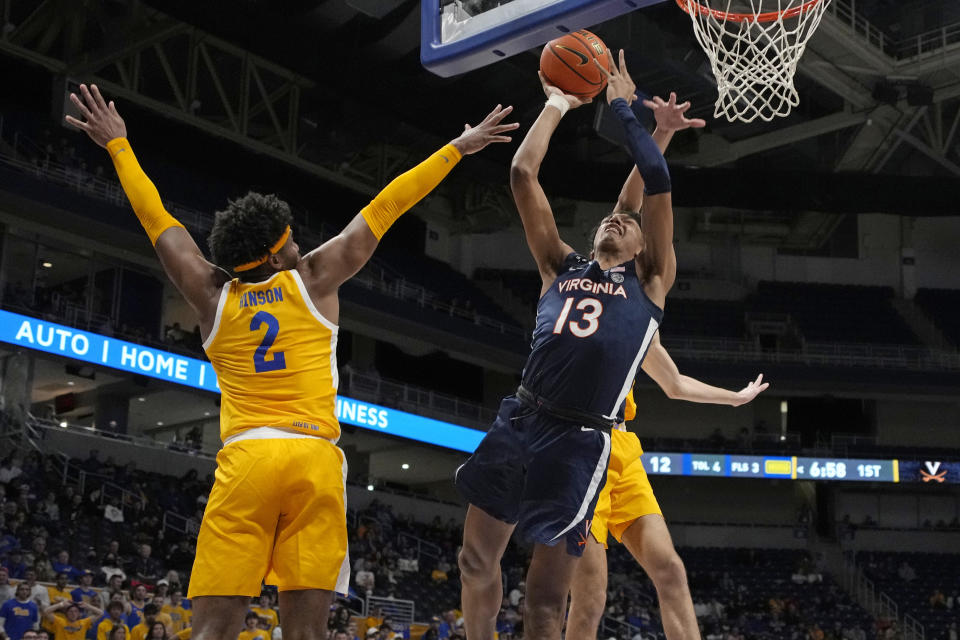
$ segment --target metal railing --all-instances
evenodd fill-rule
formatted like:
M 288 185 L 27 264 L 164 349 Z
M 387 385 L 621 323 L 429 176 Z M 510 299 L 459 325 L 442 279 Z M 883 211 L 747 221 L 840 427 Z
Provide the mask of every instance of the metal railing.
M 901 625 L 902 636 L 904 640 L 925 640 L 925 630 L 922 624 L 909 614 L 904 614 L 901 619 L 898 604 L 888 595 L 879 589 L 873 581 L 865 576 L 862 570 L 849 557 L 844 559 L 841 575 L 841 585 L 855 601 L 863 607 L 876 618 L 885 618 Z
M 478 403 L 399 382 L 383 379 L 378 376 L 359 373 L 348 369 L 341 371 L 340 390 L 345 394 L 356 399 L 418 413 L 439 419 L 453 420 L 486 430 L 496 417 L 496 411 Z
M 833 0 L 828 7 L 827 11 L 862 38 L 869 44 L 884 53 L 890 54 L 893 48 L 890 38 L 867 20 L 856 12 L 855 0 Z
M 66 431 L 73 434 L 124 442 L 137 446 L 215 460 L 216 452 L 202 449 L 185 449 L 181 443 L 171 442 L 161 442 L 148 437 L 134 436 L 77 425 L 72 425 L 65 422 L 59 423 L 47 419 L 31 416 L 30 423 L 36 428 L 42 431 L 48 430 L 53 431 Z M 84 474 L 83 478 L 93 475 L 106 479 L 108 477 L 89 473 L 81 469 L 79 473 Z
M 367 595 L 365 602 L 365 614 L 369 615 L 374 608 L 380 608 L 385 617 L 390 617 L 394 623 L 407 627 L 415 621 L 415 603 L 411 600 L 405 600 L 371 595 Z
M 402 546 L 405 542 L 416 552 L 418 563 L 422 556 L 434 559 L 439 559 L 441 555 L 442 551 L 440 546 L 407 533 L 401 531 L 397 538 L 398 545 Z
M 166 510 L 163 515 L 162 522 L 162 529 L 165 533 L 168 529 L 175 532 L 196 537 L 199 532 L 200 524 L 195 518 L 185 516 L 169 510 Z
M 899 60 L 917 58 L 940 52 L 947 47 L 960 44 L 960 23 L 949 24 L 915 35 L 896 40 L 879 29 L 856 11 L 856 0 L 832 0 L 827 10 L 831 14 L 868 44 L 884 54 Z
M 672 354 L 703 360 L 713 361 L 797 364 L 827 366 L 846 366 L 919 371 L 960 371 L 960 352 L 899 345 L 875 345 L 844 343 L 824 343 L 808 342 L 796 350 L 764 350 L 756 341 L 719 338 L 679 338 L 664 336 L 662 341 Z

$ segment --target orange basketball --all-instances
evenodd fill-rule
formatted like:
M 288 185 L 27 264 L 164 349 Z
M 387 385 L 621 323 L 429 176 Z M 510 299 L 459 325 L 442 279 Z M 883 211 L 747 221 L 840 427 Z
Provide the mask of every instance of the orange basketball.
M 613 61 L 604 42 L 594 34 L 586 30 L 579 30 L 548 42 L 542 51 L 540 61 L 540 69 L 549 83 L 568 94 L 582 98 L 592 98 L 605 88 L 607 80 L 606 75 L 595 65 L 594 60 L 598 60 L 605 68 L 610 69 Z

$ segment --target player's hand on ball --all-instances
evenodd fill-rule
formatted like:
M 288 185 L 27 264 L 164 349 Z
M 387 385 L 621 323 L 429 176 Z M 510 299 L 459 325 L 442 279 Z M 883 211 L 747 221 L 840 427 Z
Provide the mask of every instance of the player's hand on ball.
M 608 104 L 614 100 L 620 98 L 625 99 L 629 105 L 636 99 L 635 91 L 636 87 L 629 74 L 626 67 L 624 51 L 621 49 L 619 53 L 619 68 L 615 64 L 612 70 L 606 69 L 596 58 L 594 62 L 607 76 L 607 83 L 606 96 Z
M 81 83 L 80 88 L 81 98 L 74 93 L 70 93 L 70 99 L 78 109 L 83 117 L 84 121 L 79 120 L 69 115 L 64 119 L 71 125 L 86 132 L 91 139 L 100 146 L 105 148 L 108 142 L 116 138 L 125 138 L 127 134 L 124 121 L 118 114 L 113 101 L 106 103 L 95 85 L 87 86 Z
M 744 388 L 737 392 L 737 399 L 733 406 L 740 406 L 749 403 L 758 395 L 769 387 L 769 383 L 763 383 L 763 374 L 761 373 L 756 380 L 751 382 Z
M 572 109 L 592 102 L 592 98 L 582 98 L 564 93 L 561 89 L 549 84 L 546 78 L 542 72 L 538 71 L 538 75 L 545 94 L 548 99 L 553 95 L 559 96 L 568 102 L 570 108 Z
M 644 100 L 642 104 L 653 111 L 658 130 L 667 131 L 677 131 L 689 128 L 701 128 L 706 126 L 705 120 L 696 118 L 688 119 L 684 115 L 691 105 L 689 101 L 677 104 L 677 97 L 675 92 L 671 92 L 668 101 L 656 96 L 649 100 Z
M 463 155 L 476 153 L 492 143 L 511 142 L 511 137 L 503 134 L 518 128 L 520 123 L 513 123 L 501 124 L 502 120 L 513 111 L 513 107 L 508 105 L 505 109 L 499 104 L 479 125 L 473 126 L 466 124 L 464 132 L 450 143 Z

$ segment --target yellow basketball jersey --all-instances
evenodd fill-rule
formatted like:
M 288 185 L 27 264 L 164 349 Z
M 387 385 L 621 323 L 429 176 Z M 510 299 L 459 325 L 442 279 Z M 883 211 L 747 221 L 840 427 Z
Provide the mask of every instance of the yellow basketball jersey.
M 339 439 L 340 431 L 335 411 L 338 376 L 336 358 L 338 327 L 320 314 L 315 307 L 296 269 L 279 272 L 264 282 L 244 283 L 236 279 L 224 285 L 211 334 L 204 343 L 204 348 L 217 374 L 222 394 L 220 416 L 222 441 L 255 427 L 273 427 L 297 431 L 333 440 Z

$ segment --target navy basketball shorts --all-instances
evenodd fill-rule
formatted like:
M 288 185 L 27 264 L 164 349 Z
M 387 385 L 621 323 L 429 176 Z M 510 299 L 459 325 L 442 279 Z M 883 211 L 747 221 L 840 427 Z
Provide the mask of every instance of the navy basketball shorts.
M 509 396 L 502 401 L 496 420 L 471 457 L 456 472 L 456 487 L 466 500 L 498 520 L 517 525 L 517 531 L 526 540 L 552 546 L 565 539 L 569 554 L 580 556 L 584 550 L 597 500 L 605 483 L 610 451 L 610 434 L 604 430 L 586 427 L 550 415 Z

